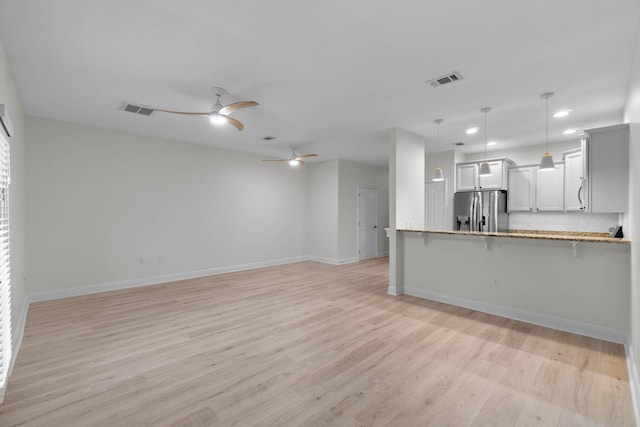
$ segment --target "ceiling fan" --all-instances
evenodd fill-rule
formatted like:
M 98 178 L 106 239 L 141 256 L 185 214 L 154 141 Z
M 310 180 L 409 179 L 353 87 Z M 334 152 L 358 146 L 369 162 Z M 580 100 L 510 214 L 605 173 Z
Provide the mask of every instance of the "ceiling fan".
M 292 166 L 304 165 L 303 159 L 318 156 L 315 153 L 303 155 L 299 155 L 296 153 L 297 147 L 292 147 L 292 152 L 291 156 L 287 159 L 270 159 L 268 160 L 266 159 L 262 161 L 267 162 L 288 162 Z
M 215 87 L 216 95 L 216 101 L 212 108 L 212 110 L 208 112 L 189 112 L 169 110 L 159 109 L 154 109 L 157 111 L 175 114 L 202 116 L 208 116 L 211 122 L 215 124 L 223 124 L 228 123 L 234 126 L 240 131 L 244 130 L 244 125 L 239 120 L 229 117 L 229 114 L 241 109 L 260 105 L 254 101 L 245 101 L 233 103 L 225 106 L 222 105 L 220 99 L 223 94 L 227 93 L 223 88 Z

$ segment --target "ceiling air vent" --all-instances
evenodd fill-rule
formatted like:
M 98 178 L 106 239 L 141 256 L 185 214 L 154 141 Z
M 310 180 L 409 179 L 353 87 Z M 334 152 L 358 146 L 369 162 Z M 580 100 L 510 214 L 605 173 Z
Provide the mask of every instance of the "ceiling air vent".
M 463 79 L 462 75 L 457 72 L 453 72 L 427 81 L 432 87 L 438 87 L 447 84 L 455 82 Z
M 264 136 L 266 137 L 260 138 L 264 141 L 271 141 L 277 139 L 277 137 L 273 136 Z
M 452 144 L 458 146 L 462 146 L 465 144 L 462 142 L 456 142 Z
M 150 116 L 155 110 L 151 108 L 137 105 L 128 103 L 127 102 L 123 108 L 123 111 L 134 113 L 146 116 Z

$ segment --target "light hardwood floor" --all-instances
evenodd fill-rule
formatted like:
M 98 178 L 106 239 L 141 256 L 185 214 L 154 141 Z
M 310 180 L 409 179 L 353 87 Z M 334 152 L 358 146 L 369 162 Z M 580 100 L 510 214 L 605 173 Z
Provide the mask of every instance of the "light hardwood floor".
M 133 289 L 31 304 L 24 339 L 0 414 L 0 426 L 214 426 L 304 426 L 308 425 L 455 426 L 549 426 L 634 425 L 623 346 L 412 297 L 387 295 L 388 258 L 341 266 L 306 262 Z

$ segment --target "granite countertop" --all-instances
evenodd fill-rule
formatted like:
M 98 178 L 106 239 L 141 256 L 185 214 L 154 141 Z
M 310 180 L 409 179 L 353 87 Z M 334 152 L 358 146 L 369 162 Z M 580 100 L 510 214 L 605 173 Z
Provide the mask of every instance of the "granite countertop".
M 399 229 L 397 231 L 408 232 L 458 235 L 467 235 L 516 238 L 565 241 L 574 242 L 603 243 L 630 244 L 630 240 L 622 238 L 611 238 L 609 233 L 572 231 L 568 232 L 562 231 L 536 230 L 509 230 L 509 232 L 477 232 L 450 230 L 427 230 L 405 229 Z

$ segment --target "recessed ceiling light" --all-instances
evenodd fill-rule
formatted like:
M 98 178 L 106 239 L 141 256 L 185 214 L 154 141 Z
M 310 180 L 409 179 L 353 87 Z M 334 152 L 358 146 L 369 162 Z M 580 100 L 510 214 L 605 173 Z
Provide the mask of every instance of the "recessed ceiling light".
M 488 143 L 487 141 L 487 146 L 492 146 L 497 144 L 497 142 L 495 141 L 489 141 Z
M 474 134 L 478 132 L 479 128 L 477 127 L 473 127 L 466 130 L 467 135 L 468 134 Z
M 578 131 L 575 129 L 568 129 L 563 132 L 564 135 L 569 135 L 574 134 Z
M 559 118 L 568 116 L 571 112 L 573 110 L 561 110 L 552 115 L 555 118 Z

